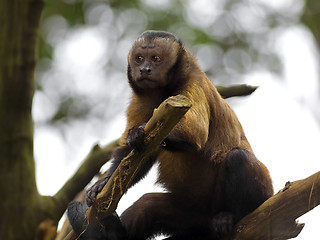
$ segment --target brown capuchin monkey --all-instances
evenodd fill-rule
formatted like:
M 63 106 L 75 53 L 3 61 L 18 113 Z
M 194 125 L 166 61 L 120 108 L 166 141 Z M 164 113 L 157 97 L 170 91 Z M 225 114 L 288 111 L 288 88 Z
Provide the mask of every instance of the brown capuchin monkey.
M 133 149 L 140 151 L 144 150 L 144 126 L 151 117 L 155 108 L 168 97 L 181 94 L 189 98 L 192 103 L 192 107 L 169 134 L 161 148 L 148 159 L 137 175 L 132 184 L 136 183 L 144 177 L 155 162 L 159 162 L 159 174 L 157 182 L 168 190 L 164 193 L 149 193 L 144 195 L 131 206 L 119 217 L 115 214 L 102 221 L 100 227 L 96 229 L 87 226 L 84 216 L 87 205 L 76 202 L 70 204 L 68 210 L 68 217 L 76 233 L 83 233 L 80 239 L 103 239 L 114 240 L 118 239 L 141 240 L 153 237 L 160 234 L 170 235 L 172 239 L 222 239 L 232 232 L 234 226 L 239 220 L 252 211 L 273 195 L 273 186 L 268 170 L 255 156 L 247 139 L 240 123 L 234 112 L 219 94 L 214 86 L 201 69 L 191 53 L 174 34 L 162 31 L 145 31 L 134 43 L 129 53 L 128 58 L 127 74 L 129 83 L 133 91 L 132 99 L 127 110 L 127 126 L 120 142 L 120 146 L 115 152 L 112 164 L 105 179 L 100 180 L 87 191 L 87 203 L 88 207 L 94 202 L 96 197 L 124 157 Z

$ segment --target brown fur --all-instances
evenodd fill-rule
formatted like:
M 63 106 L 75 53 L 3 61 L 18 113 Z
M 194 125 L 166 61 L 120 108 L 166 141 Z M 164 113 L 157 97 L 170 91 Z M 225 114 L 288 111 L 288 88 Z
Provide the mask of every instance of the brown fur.
M 197 147 L 198 151 L 192 153 L 170 152 L 163 150 L 159 153 L 160 171 L 159 182 L 164 184 L 170 191 L 177 192 L 183 192 L 187 195 L 193 194 L 189 190 L 185 191 L 184 186 L 188 189 L 195 191 L 196 187 L 189 187 L 195 183 L 200 183 L 197 188 L 201 193 L 206 189 L 212 189 L 212 186 L 208 186 L 208 182 L 213 183 L 213 179 L 209 182 L 207 176 L 214 176 L 214 165 L 223 160 L 229 151 L 238 147 L 247 150 L 253 154 L 253 152 L 246 138 L 241 125 L 233 111 L 225 101 L 221 97 L 214 86 L 197 64 L 191 53 L 185 48 L 185 54 L 181 65 L 188 66 L 183 74 L 186 80 L 183 87 L 176 90 L 172 95 L 182 94 L 189 98 L 192 103 L 192 107 L 178 124 L 174 130 L 182 134 L 187 141 L 192 143 Z M 141 123 L 147 122 L 152 115 L 154 109 L 165 99 L 160 96 L 165 95 L 157 89 L 152 91 L 148 90 L 142 94 L 133 94 L 130 105 L 127 110 L 127 128 L 121 139 L 121 143 L 124 144 L 128 134 L 128 130 Z M 139 39 L 133 46 L 129 54 L 129 62 L 133 51 L 146 42 L 144 39 Z M 155 40 L 156 44 L 164 45 L 171 44 L 171 47 L 178 48 L 178 45 L 167 39 L 165 41 Z M 198 167 L 200 172 L 207 169 L 208 173 L 199 175 L 193 174 Z M 175 54 L 180 51 L 171 49 L 173 56 L 168 59 L 176 59 Z M 202 159 L 206 156 L 210 156 L 209 159 Z M 193 178 L 200 178 L 206 178 L 205 180 Z
M 115 161 L 110 170 L 110 176 L 125 154 L 141 140 L 140 133 L 136 127 L 144 125 L 151 117 L 154 109 L 169 96 L 181 94 L 189 98 L 192 103 L 192 107 L 172 131 L 166 141 L 172 145 L 159 150 L 139 173 L 136 182 L 143 177 L 155 161 L 159 161 L 159 173 L 158 182 L 167 188 L 169 193 L 146 194 L 122 214 L 121 220 L 128 233 L 128 239 L 143 239 L 162 232 L 175 235 L 177 239 L 195 239 L 195 235 L 201 238 L 219 239 L 227 234 L 235 222 L 254 209 L 273 194 L 271 179 L 265 166 L 257 160 L 245 135 L 242 127 L 234 112 L 219 94 L 214 86 L 201 69 L 193 56 L 173 34 L 163 32 L 149 31 L 142 34 L 140 38 L 135 42 L 128 55 L 128 79 L 133 91 L 133 95 L 127 111 L 127 127 L 120 141 L 121 146 L 115 155 Z

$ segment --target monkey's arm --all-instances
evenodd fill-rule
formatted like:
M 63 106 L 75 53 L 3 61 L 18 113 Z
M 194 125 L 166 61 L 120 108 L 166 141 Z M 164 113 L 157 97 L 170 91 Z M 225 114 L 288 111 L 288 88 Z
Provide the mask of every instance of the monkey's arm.
M 108 229 L 104 229 L 101 231 L 100 227 L 95 227 L 91 225 L 88 225 L 85 218 L 85 214 L 87 210 L 93 203 L 96 199 L 97 194 L 102 190 L 121 161 L 131 150 L 128 146 L 120 147 L 116 150 L 112 164 L 105 177 L 96 182 L 93 186 L 88 189 L 86 193 L 86 204 L 81 202 L 73 202 L 69 204 L 67 214 L 68 212 L 68 218 L 72 227 L 77 234 L 82 236 L 78 239 L 113 239 L 112 236 L 121 236 L 123 237 L 118 239 L 124 239 L 125 231 L 120 221 L 119 217 L 115 213 L 101 222 L 102 226 L 108 226 Z
M 185 115 L 173 129 L 165 140 L 163 146 L 166 150 L 173 151 L 192 151 L 199 150 L 203 148 L 207 141 L 209 132 L 210 114 L 210 110 L 209 105 L 206 98 L 203 90 L 193 87 L 191 92 L 185 92 L 181 94 L 185 95 L 192 102 L 192 106 L 189 110 Z
M 99 180 L 92 186 L 86 191 L 86 202 L 89 207 L 90 207 L 95 200 L 97 195 L 107 183 L 111 176 L 118 166 L 123 158 L 129 153 L 131 149 L 130 148 L 126 146 L 122 146 L 117 149 L 114 154 L 113 158 L 112 163 L 105 177 Z
M 195 144 L 190 141 L 189 141 L 180 133 L 178 129 L 174 130 L 173 130 L 164 141 L 162 145 L 163 148 L 169 151 L 174 151 L 172 152 L 179 151 L 184 151 L 188 152 L 193 151 L 198 149 L 199 148 Z
M 97 195 L 102 189 L 106 184 L 112 175 L 119 165 L 122 159 L 128 155 L 132 150 L 132 149 L 136 149 L 138 151 L 142 151 L 144 147 L 144 128 L 145 124 L 140 124 L 129 130 L 128 135 L 126 141 L 126 145 L 120 147 L 116 150 L 114 154 L 112 163 L 108 171 L 106 176 L 98 181 L 91 187 L 87 190 L 86 197 L 87 206 L 91 206 L 95 200 Z M 147 160 L 139 170 L 137 174 L 131 183 L 129 188 L 138 182 L 146 175 L 153 165 L 156 159 L 156 155 L 153 155 Z

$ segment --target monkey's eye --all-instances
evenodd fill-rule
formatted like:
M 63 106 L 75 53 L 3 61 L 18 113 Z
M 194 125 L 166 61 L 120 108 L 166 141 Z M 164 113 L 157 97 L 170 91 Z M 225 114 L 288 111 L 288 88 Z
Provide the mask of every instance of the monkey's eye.
M 144 59 L 144 57 L 139 55 L 138 57 L 137 55 L 135 59 L 137 63 L 141 63 Z
M 155 55 L 156 56 L 152 56 L 152 61 L 156 62 L 160 62 L 161 60 L 161 58 L 159 56 Z

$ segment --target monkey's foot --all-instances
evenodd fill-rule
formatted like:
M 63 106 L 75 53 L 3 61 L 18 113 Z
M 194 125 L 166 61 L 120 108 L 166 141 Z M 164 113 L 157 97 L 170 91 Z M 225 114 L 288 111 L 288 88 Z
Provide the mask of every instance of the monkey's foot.
M 74 201 L 69 204 L 67 212 L 68 217 L 71 225 L 74 231 L 79 235 L 79 239 L 86 240 L 121 240 L 125 239 L 126 234 L 124 229 L 117 214 L 116 213 L 102 220 L 99 224 L 94 226 L 87 223 L 85 216 L 86 211 L 88 208 L 85 203 L 78 202 Z
M 101 192 L 101 191 L 108 181 L 109 179 L 109 177 L 106 177 L 99 180 L 91 187 L 86 191 L 86 202 L 89 207 L 94 203 L 99 192 Z
M 221 238 L 221 239 L 225 237 L 230 233 L 231 233 L 234 227 L 235 222 L 234 221 L 234 216 L 232 213 L 226 212 L 221 212 L 214 216 L 214 217 L 212 221 L 212 227 L 214 234 L 215 237 Z

